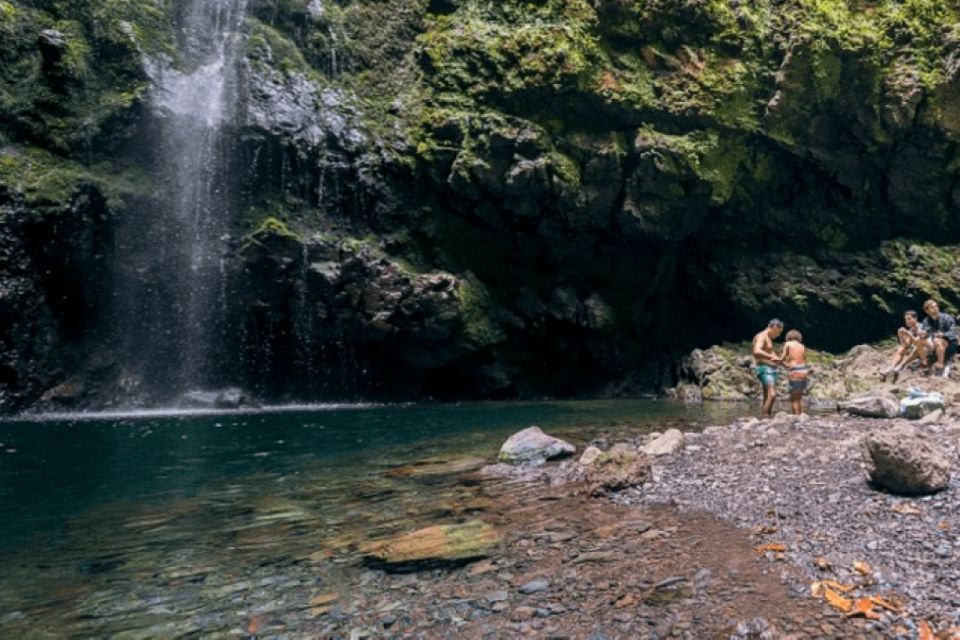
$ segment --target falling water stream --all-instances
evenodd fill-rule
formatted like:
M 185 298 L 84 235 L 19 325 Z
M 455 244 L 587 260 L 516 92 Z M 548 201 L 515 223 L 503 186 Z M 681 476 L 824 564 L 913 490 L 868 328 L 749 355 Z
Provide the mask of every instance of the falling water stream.
M 152 386 L 180 391 L 215 384 L 220 364 L 217 347 L 222 344 L 226 327 L 221 310 L 226 306 L 225 263 L 230 225 L 236 209 L 234 182 L 229 169 L 231 149 L 230 125 L 236 121 L 239 90 L 237 51 L 246 0 L 192 0 L 182 13 L 177 60 L 145 60 L 146 69 L 153 82 L 151 101 L 157 124 L 151 143 L 156 170 L 163 188 L 164 206 L 128 223 L 122 233 L 121 250 L 126 253 L 135 274 L 120 293 L 126 312 L 121 334 L 125 336 L 124 356 Z

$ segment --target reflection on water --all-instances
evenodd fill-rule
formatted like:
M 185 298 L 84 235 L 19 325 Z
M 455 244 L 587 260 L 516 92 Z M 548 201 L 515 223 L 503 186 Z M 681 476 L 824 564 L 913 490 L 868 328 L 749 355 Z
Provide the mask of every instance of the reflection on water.
M 483 485 L 457 482 L 458 475 L 493 459 L 502 441 L 513 432 L 534 423 L 579 445 L 596 437 L 615 438 L 676 424 L 687 427 L 725 421 L 738 407 L 704 409 L 653 401 L 522 403 L 347 408 L 231 414 L 137 417 L 0 423 L 0 495 L 5 517 L 0 520 L 0 633 L 5 637 L 81 636 L 158 637 L 244 633 L 248 620 L 262 612 L 283 616 L 288 632 L 321 632 L 324 609 L 309 605 L 321 591 L 342 588 L 346 572 L 361 572 L 351 553 L 363 540 L 482 513 L 487 506 Z

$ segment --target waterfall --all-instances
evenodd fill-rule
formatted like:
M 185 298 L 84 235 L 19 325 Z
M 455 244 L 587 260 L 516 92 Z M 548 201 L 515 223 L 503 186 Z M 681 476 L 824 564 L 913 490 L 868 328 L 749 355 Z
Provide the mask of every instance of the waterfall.
M 123 359 L 143 376 L 147 384 L 171 392 L 217 384 L 225 365 L 218 353 L 227 333 L 225 263 L 237 189 L 229 167 L 231 154 L 230 125 L 236 121 L 238 99 L 237 48 L 247 0 L 190 0 L 181 15 L 177 61 L 146 59 L 145 67 L 153 82 L 151 99 L 155 120 L 150 147 L 163 191 L 159 210 L 142 212 L 122 228 L 119 250 L 129 265 L 128 274 L 118 291 L 123 310 Z

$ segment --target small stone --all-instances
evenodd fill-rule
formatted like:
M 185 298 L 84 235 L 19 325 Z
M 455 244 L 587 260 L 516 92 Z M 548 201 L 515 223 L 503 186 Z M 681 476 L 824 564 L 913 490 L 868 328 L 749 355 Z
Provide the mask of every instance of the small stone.
M 546 590 L 550 585 L 549 581 L 542 579 L 537 579 L 526 583 L 519 588 L 520 593 L 526 594 L 530 594 Z
M 579 459 L 579 464 L 585 466 L 591 465 L 597 458 L 601 456 L 603 452 L 599 448 L 589 445 Z

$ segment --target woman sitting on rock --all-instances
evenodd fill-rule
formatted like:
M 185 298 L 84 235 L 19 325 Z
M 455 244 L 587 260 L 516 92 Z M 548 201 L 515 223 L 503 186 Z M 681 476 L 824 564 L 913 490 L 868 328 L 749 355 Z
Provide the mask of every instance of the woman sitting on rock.
M 932 343 L 919 321 L 917 311 L 907 310 L 904 314 L 904 326 L 899 328 L 897 333 L 899 345 L 891 360 L 889 366 L 879 372 L 883 379 L 892 374 L 894 382 L 903 369 L 912 362 L 919 360 L 922 364 L 926 361 L 932 347 Z

